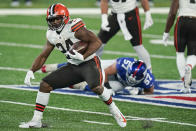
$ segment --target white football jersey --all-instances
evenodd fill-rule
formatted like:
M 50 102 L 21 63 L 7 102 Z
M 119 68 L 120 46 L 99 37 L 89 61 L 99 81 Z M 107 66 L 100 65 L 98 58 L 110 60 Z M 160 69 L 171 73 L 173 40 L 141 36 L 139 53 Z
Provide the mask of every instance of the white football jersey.
M 74 36 L 74 35 L 76 31 L 82 27 L 86 26 L 85 25 L 82 20 L 83 19 L 78 18 L 71 20 L 69 20 L 69 21 L 64 27 L 60 33 L 57 33 L 57 31 L 55 31 L 48 29 L 47 32 L 47 37 L 48 41 L 52 44 L 66 56 L 67 60 L 69 63 L 77 65 L 85 61 L 87 61 L 91 59 L 95 56 L 95 53 L 86 58 L 84 61 L 77 60 L 75 59 L 67 58 L 66 54 L 69 50 L 73 44 L 74 43 L 75 43 L 80 40 L 78 39 Z
M 117 13 L 124 13 L 132 10 L 136 8 L 136 0 L 110 0 L 111 6 L 111 8 L 112 12 Z
M 196 17 L 196 0 L 179 0 L 179 12 L 178 16 L 192 16 Z

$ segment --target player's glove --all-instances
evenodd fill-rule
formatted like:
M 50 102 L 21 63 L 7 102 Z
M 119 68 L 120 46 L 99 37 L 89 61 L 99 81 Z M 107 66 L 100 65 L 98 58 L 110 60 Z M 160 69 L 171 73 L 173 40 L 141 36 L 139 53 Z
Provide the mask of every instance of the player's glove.
M 165 46 L 167 46 L 168 45 L 169 33 L 164 32 L 163 35 L 162 39 Z
M 124 89 L 127 89 L 129 91 L 130 95 L 140 95 L 144 94 L 144 93 L 143 89 L 139 87 L 134 87 L 128 86 Z
M 27 86 L 31 86 L 31 81 L 29 80 L 34 79 L 35 79 L 33 71 L 29 70 L 26 75 L 24 82 Z
M 145 12 L 145 21 L 143 29 L 145 30 L 152 26 L 153 24 L 153 20 L 151 14 L 151 12 L 149 10 Z
M 72 54 L 68 51 L 66 54 L 68 58 L 69 57 L 72 59 L 80 60 L 83 61 L 84 59 L 83 55 L 79 53 L 75 50 L 72 50 L 74 54 Z
M 102 30 L 109 31 L 110 29 L 110 27 L 108 27 L 109 23 L 108 24 L 107 14 L 102 14 L 102 22 L 101 26 Z

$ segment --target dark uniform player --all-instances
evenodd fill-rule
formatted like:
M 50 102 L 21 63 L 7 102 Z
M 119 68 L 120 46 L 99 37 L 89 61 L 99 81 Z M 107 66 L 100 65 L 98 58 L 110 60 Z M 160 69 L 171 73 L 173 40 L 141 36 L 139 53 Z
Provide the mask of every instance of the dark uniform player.
M 173 0 L 171 5 L 170 10 L 168 17 L 167 22 L 163 36 L 163 40 L 165 45 L 167 45 L 167 41 L 169 37 L 169 32 L 174 22 L 177 12 L 178 10 L 178 16 L 175 27 L 174 34 L 174 45 L 176 49 L 176 61 L 179 73 L 181 78 L 184 82 L 184 86 L 182 90 L 181 91 L 190 93 L 191 92 L 190 88 L 191 84 L 191 79 L 192 79 L 191 75 L 191 71 L 194 67 L 196 64 L 196 36 L 195 38 L 196 30 L 196 0 Z M 187 46 L 187 59 L 185 60 L 184 52 L 186 48 Z
M 101 60 L 103 70 L 104 68 L 106 81 L 105 82 L 105 86 L 110 89 L 111 93 L 112 94 L 116 92 L 121 91 L 125 88 L 126 94 L 134 95 L 147 94 L 153 94 L 154 90 L 155 79 L 154 76 L 149 69 L 148 70 L 145 63 L 144 63 L 140 60 L 136 60 L 135 58 L 127 57 L 121 57 L 115 60 Z M 42 72 L 44 73 L 48 72 L 52 72 L 68 64 L 66 63 L 63 63 L 59 64 L 47 64 L 42 67 Z M 86 82 L 81 82 L 70 87 L 72 88 L 84 90 L 90 90 L 89 87 Z
M 101 0 L 101 6 L 102 20 L 101 29 L 98 35 L 98 36 L 101 40 L 103 44 L 102 46 L 97 52 L 98 55 L 101 56 L 105 44 L 121 29 L 122 32 L 125 40 L 129 40 L 131 43 L 134 49 L 138 55 L 139 59 L 143 60 L 147 65 L 148 69 L 151 69 L 151 63 L 150 56 L 148 52 L 144 47 L 142 44 L 142 32 L 140 19 L 139 14 L 139 10 L 136 5 L 136 0 L 110 0 L 111 6 L 111 13 L 107 18 L 108 10 L 108 0 Z M 142 5 L 144 9 L 146 16 L 144 27 L 144 29 L 146 29 L 150 27 L 153 23 L 150 11 L 149 9 L 148 0 L 142 0 Z
M 112 100 L 112 98 L 108 92 L 108 90 L 102 86 L 104 81 L 104 72 L 103 74 L 99 58 L 93 53 L 100 47 L 101 43 L 97 36 L 85 28 L 85 25 L 82 20 L 78 18 L 71 20 L 69 18 L 69 13 L 67 9 L 64 5 L 57 3 L 59 4 L 54 4 L 49 7 L 47 11 L 47 20 L 49 28 L 47 32 L 47 42 L 42 52 L 35 60 L 31 68 L 27 73 L 25 80 L 25 84 L 30 85 L 30 79 L 34 77 L 33 72 L 34 72 L 41 68 L 54 48 L 55 46 L 66 56 L 68 63 L 67 65 L 60 69 L 55 71 L 44 78 L 40 84 L 40 88 L 37 95 L 36 104 L 36 108 L 34 112 L 34 116 L 30 122 L 20 124 L 19 127 L 22 128 L 29 128 L 33 127 L 36 128 L 40 128 L 43 126 L 41 121 L 43 117 L 43 112 L 49 100 L 50 92 L 58 88 L 63 88 L 77 83 L 83 81 L 87 81 L 87 82 L 94 93 L 98 94 L 101 99 L 107 104 L 109 108 L 111 113 L 114 117 L 119 125 L 119 126 L 124 127 L 126 126 L 126 120 L 123 115 L 115 104 Z M 88 47 L 86 51 L 83 55 L 74 50 L 72 54 L 69 51 L 70 47 L 79 40 L 89 43 Z

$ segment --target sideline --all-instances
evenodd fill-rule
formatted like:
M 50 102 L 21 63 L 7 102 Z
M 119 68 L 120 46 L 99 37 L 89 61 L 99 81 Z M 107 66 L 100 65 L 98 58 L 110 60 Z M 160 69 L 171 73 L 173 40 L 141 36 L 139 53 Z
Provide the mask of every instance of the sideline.
M 48 9 L 44 8 L 35 8 L 31 9 L 27 8 L 6 8 L 4 9 L 0 9 L 0 15 L 44 15 L 46 14 L 46 10 Z M 79 15 L 100 15 L 101 13 L 100 8 L 68 8 L 68 9 L 70 13 L 70 15 L 78 14 Z M 163 7 L 159 8 L 152 8 L 150 9 L 152 14 L 168 14 L 169 10 L 169 8 L 167 7 Z M 144 14 L 144 13 L 143 9 L 139 8 L 139 10 L 140 14 Z M 109 8 L 109 12 L 111 11 Z

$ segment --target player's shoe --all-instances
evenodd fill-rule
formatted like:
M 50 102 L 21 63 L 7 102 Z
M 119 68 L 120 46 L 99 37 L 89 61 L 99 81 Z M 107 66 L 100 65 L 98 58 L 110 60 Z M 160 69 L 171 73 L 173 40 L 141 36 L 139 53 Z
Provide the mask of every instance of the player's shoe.
M 47 65 L 43 65 L 41 69 L 42 72 L 45 73 L 51 72 L 56 70 L 57 68 L 57 64 L 45 64 Z
M 192 79 L 191 66 L 187 65 L 186 64 L 185 70 L 184 83 L 184 87 L 187 91 L 184 93 L 191 93 L 191 92 L 190 88 L 192 83 Z
M 42 122 L 40 121 L 30 121 L 28 122 L 24 122 L 20 123 L 19 128 L 44 128 L 48 126 L 46 124 L 42 124 Z
M 120 127 L 125 127 L 127 122 L 127 121 L 124 116 L 120 111 L 118 108 L 114 103 L 111 103 L 115 105 L 111 106 L 109 106 L 110 111 L 112 115 L 115 119 Z

